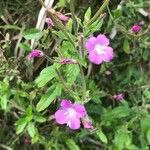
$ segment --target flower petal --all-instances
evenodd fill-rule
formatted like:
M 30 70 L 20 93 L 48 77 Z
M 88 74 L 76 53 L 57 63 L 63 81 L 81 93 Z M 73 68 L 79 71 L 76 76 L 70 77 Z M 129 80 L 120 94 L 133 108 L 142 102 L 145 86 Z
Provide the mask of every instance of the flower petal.
M 56 120 L 56 122 L 60 124 L 64 124 L 68 122 L 68 118 L 66 114 L 66 111 L 65 111 L 61 109 L 60 109 L 56 111 L 54 116 Z
M 63 99 L 61 102 L 61 107 L 66 108 L 71 107 L 72 106 L 72 102 L 69 100 Z
M 88 58 L 90 61 L 91 62 L 95 64 L 101 64 L 103 60 L 101 56 L 102 55 L 99 55 L 94 52 L 90 52 Z
M 99 34 L 97 37 L 98 43 L 102 45 L 108 46 L 109 44 L 109 39 L 103 34 Z
M 69 19 L 69 17 L 64 15 L 59 12 L 58 11 L 57 15 L 59 19 L 65 22 L 67 22 Z
M 91 37 L 86 41 L 85 46 L 88 51 L 89 52 L 93 51 L 96 43 L 97 43 L 97 41 L 96 37 Z
M 89 129 L 93 129 L 94 128 L 92 124 L 92 121 L 88 118 L 90 117 L 86 116 L 82 118 L 82 121 L 84 128 Z
M 68 125 L 71 129 L 75 130 L 80 128 L 80 119 L 77 117 L 72 117 L 68 123 Z
M 113 58 L 114 57 L 113 50 L 111 47 L 106 47 L 105 52 L 105 53 L 102 57 L 103 61 L 108 62 L 110 62 Z
M 85 108 L 84 105 L 80 104 L 74 104 L 74 109 L 75 109 L 77 113 L 77 117 L 82 118 L 80 117 L 84 117 L 87 113 Z

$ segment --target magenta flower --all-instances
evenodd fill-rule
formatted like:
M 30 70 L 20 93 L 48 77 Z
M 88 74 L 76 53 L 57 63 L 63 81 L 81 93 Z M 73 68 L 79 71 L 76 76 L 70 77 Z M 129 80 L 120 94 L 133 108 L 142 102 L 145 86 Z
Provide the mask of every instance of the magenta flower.
M 86 116 L 82 118 L 82 121 L 84 128 L 89 129 L 93 129 L 93 127 L 92 122 L 89 118 L 87 114 Z
M 42 57 L 44 55 L 42 51 L 35 49 L 36 50 L 32 50 L 32 52 L 28 55 L 28 59 L 31 59 L 37 57 Z
M 137 33 L 141 30 L 141 26 L 137 25 L 133 25 L 131 29 L 132 32 Z
M 66 125 L 70 127 L 70 128 L 75 130 L 80 128 L 80 123 L 81 123 L 80 119 L 87 115 L 86 109 L 85 109 L 84 105 L 78 103 L 74 104 L 71 104 L 73 103 L 69 100 L 65 100 L 65 99 L 61 101 L 61 108 L 55 112 L 55 116 L 54 114 L 57 123 L 60 124 L 68 124 Z
M 65 15 L 61 14 L 63 13 L 57 12 L 57 15 L 59 19 L 65 23 L 69 20 L 69 17 Z
M 46 18 L 46 21 L 44 22 L 46 22 L 48 27 L 50 27 L 54 26 L 54 24 L 52 20 L 50 19 L 52 18 Z
M 76 64 L 78 62 L 74 59 L 66 58 L 62 58 L 64 59 L 61 59 L 60 63 L 63 64 Z
M 114 95 L 113 98 L 119 101 L 123 100 L 124 98 L 124 96 L 121 92 L 120 94 Z
M 67 22 L 69 19 L 70 18 L 66 16 L 59 12 L 56 13 L 57 16 L 62 22 L 67 23 Z M 48 27 L 53 27 L 54 25 L 53 20 L 52 22 L 51 18 L 46 18 L 46 21 L 44 22 L 46 22 Z
M 112 59 L 114 55 L 113 52 L 113 48 L 107 45 L 109 45 L 109 40 L 104 34 L 100 34 L 96 37 L 93 36 L 89 38 L 86 42 L 85 46 L 89 54 L 88 58 L 89 60 L 90 61 L 95 64 L 101 64 L 103 62 L 110 62 Z

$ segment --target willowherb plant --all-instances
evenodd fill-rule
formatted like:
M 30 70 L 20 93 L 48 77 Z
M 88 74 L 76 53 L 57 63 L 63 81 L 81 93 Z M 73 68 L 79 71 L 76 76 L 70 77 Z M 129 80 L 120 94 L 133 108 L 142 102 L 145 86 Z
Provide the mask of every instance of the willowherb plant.
M 51 8 L 53 1 L 47 0 L 45 1 L 39 0 L 42 7 L 36 28 L 26 29 L 12 25 L 0 26 L 3 32 L 7 34 L 7 38 L 1 41 L 2 47 L 7 53 L 9 37 L 8 34 L 12 27 L 20 35 L 16 45 L 15 53 L 23 56 L 19 59 L 13 58 L 16 62 L 10 70 L 12 62 L 7 61 L 8 55 L 6 55 L 6 67 L 0 67 L 0 80 L 0 118 L 0 122 L 4 128 L 0 134 L 3 138 L 6 132 L 12 137 L 9 142 L 2 146 L 15 148 L 30 147 L 37 150 L 42 148 L 56 150 L 66 149 L 75 150 L 83 149 L 121 150 L 126 149 L 141 150 L 147 150 L 150 143 L 150 137 L 149 90 L 149 59 L 150 55 L 148 52 L 150 38 L 147 20 L 137 13 L 141 12 L 146 11 L 145 6 L 149 3 L 143 2 L 121 1 L 118 5 L 115 1 L 105 0 L 102 3 L 97 1 L 83 1 L 67 0 L 66 1 L 60 0 Z M 0 143 L 4 143 L 8 137 L 0 139 Z M 15 42 L 13 40 L 11 49 L 13 50 Z M 16 137 L 13 127 L 14 123 L 16 128 Z M 21 77 L 26 75 L 26 79 Z M 15 40 L 18 36 L 11 39 Z M 8 131 L 9 124 L 11 126 Z M 18 78 L 13 77 L 18 75 Z M 7 122 L 8 126 L 5 126 Z

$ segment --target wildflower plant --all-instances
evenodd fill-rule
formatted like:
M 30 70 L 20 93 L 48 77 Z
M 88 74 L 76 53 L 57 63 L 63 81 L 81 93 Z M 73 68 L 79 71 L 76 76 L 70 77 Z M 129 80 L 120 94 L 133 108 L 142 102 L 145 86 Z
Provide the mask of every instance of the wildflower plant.
M 133 17 L 137 22 L 144 17 L 135 18 L 135 14 L 142 12 L 132 8 L 137 8 L 144 7 L 143 3 L 130 1 L 126 2 L 123 1 L 118 4 L 114 4 L 109 0 L 105 0 L 102 2 L 93 1 L 79 2 L 74 0 L 66 1 L 60 0 L 53 4 L 54 6 L 48 6 L 47 1 L 38 0 L 43 16 L 37 24 L 35 29 L 33 26 L 28 29 L 22 29 L 18 26 L 0 26 L 6 31 L 13 29 L 19 32 L 20 38 L 17 43 L 14 52 L 16 55 L 13 63 L 6 60 L 6 72 L 4 67 L 0 70 L 3 74 L 0 83 L 0 113 L 3 112 L 2 118 L 11 120 L 8 124 L 12 122 L 16 132 L 10 128 L 9 134 L 12 138 L 11 142 L 5 143 L 17 149 L 17 145 L 22 146 L 20 149 L 28 146 L 32 149 L 49 149 L 68 149 L 72 150 L 87 149 L 99 149 L 117 150 L 130 149 L 137 150 L 139 149 L 148 150 L 150 142 L 150 132 L 149 95 L 148 70 L 149 64 L 148 59 L 150 55 L 148 52 L 149 42 L 149 27 L 145 25 L 132 25 L 136 22 L 129 17 Z M 7 37 L 2 43 L 2 49 L 8 49 Z M 6 56 L 10 56 L 7 50 L 6 52 Z M 20 61 L 16 60 L 19 55 Z M 7 129 L 3 129 L 5 134 Z M 51 0 L 49 5 L 53 3 Z M 24 143 L 25 146 L 20 145 Z

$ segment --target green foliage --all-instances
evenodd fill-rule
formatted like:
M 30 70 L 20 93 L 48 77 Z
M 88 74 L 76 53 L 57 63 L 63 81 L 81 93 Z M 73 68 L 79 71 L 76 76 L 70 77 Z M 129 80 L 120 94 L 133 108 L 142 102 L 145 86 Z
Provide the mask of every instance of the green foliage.
M 76 79 L 78 76 L 80 72 L 79 66 L 77 65 L 71 64 L 68 66 L 66 66 L 66 74 L 67 82 L 70 86 L 71 85 L 76 81 Z
M 38 77 L 35 81 L 35 83 L 36 83 L 38 87 L 42 87 L 56 76 L 55 66 L 51 66 L 47 67 L 41 71 L 40 75 Z
M 52 101 L 56 99 L 56 97 L 61 95 L 62 86 L 58 84 L 54 85 L 53 85 L 49 88 L 48 89 L 45 95 L 42 96 L 36 107 L 37 111 L 42 111 L 49 106 L 52 102 Z
M 101 131 L 103 130 L 98 130 L 96 133 L 99 138 L 103 143 L 107 144 L 108 140 L 107 142 L 107 138 L 106 135 Z
M 75 5 L 73 5 L 74 0 L 58 0 L 53 5 L 53 9 L 67 15 L 69 18 L 68 22 L 60 21 L 57 16 L 57 12 L 51 13 L 47 12 L 47 17 L 51 17 L 54 23 L 55 27 L 48 27 L 45 25 L 43 30 L 34 27 L 41 7 L 40 3 L 33 1 L 20 0 L 15 0 L 15 3 L 10 0 L 0 2 L 0 84 L 0 149 L 19 149 L 40 150 L 44 149 L 49 150 L 91 150 L 96 149 L 107 150 L 149 150 L 150 140 L 150 83 L 149 78 L 150 74 L 149 70 L 150 64 L 149 60 L 150 56 L 149 50 L 150 42 L 150 34 L 148 18 L 149 16 L 149 8 L 150 4 L 148 0 L 123 1 L 119 2 L 112 0 L 107 6 L 99 8 L 105 3 L 109 1 L 100 2 L 96 0 L 82 1 L 75 1 Z M 81 129 L 73 131 L 67 125 L 58 125 L 55 120 L 54 115 L 60 106 L 61 99 L 68 99 L 76 103 L 81 103 L 85 105 L 88 114 L 95 129 L 84 129 L 81 122 Z M 90 64 L 87 51 L 85 48 L 85 43 L 88 38 L 92 36 L 96 36 L 101 33 L 106 35 L 110 40 L 110 45 L 115 51 L 113 60 L 109 63 L 103 63 L 99 65 Z M 35 58 L 30 61 L 27 58 L 28 53 L 32 51 L 32 48 L 42 50 L 45 55 L 41 58 Z M 133 24 L 141 24 L 141 31 L 138 33 L 134 33 L 130 30 Z M 115 100 L 113 96 L 119 93 L 124 93 L 124 100 L 120 101 Z M 64 64 L 60 62 L 66 58 L 77 61 L 72 64 Z M 36 44 L 31 47 L 32 39 L 36 39 Z
M 26 31 L 25 31 L 23 35 L 25 39 L 29 40 L 34 39 L 40 39 L 42 35 L 42 31 L 41 33 L 38 29 L 36 29 L 32 28 L 34 29 L 30 29 Z
M 79 146 L 76 144 L 74 140 L 70 139 L 69 138 L 66 142 L 66 143 L 70 150 L 80 150 Z
M 124 41 L 123 48 L 124 52 L 128 54 L 130 53 L 130 49 L 129 42 L 127 38 L 126 37 Z
M 31 51 L 31 49 L 29 45 L 25 43 L 20 43 L 20 48 L 21 48 L 26 51 Z

